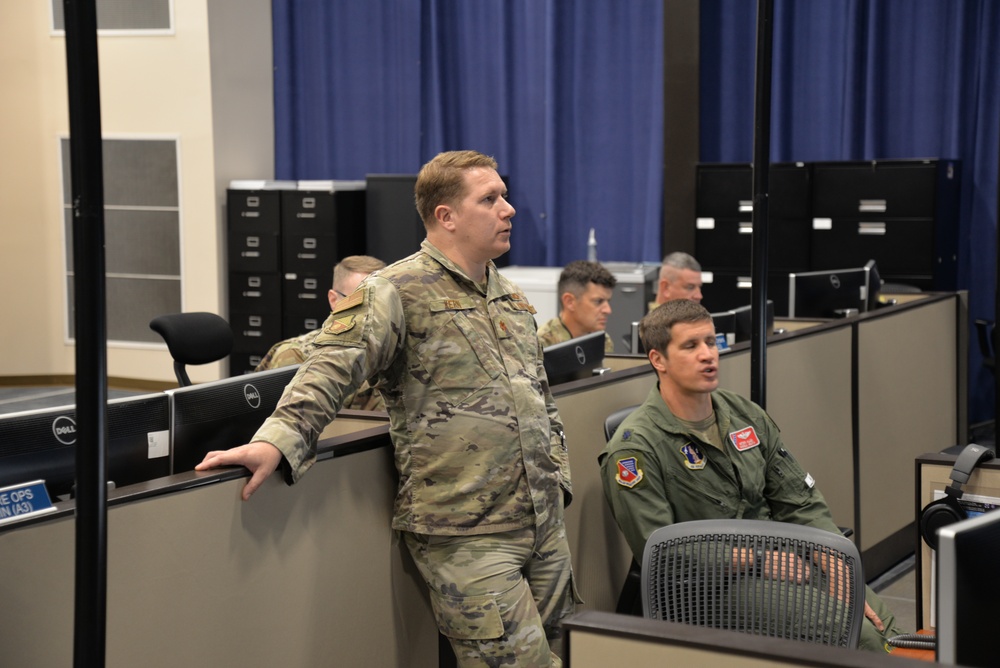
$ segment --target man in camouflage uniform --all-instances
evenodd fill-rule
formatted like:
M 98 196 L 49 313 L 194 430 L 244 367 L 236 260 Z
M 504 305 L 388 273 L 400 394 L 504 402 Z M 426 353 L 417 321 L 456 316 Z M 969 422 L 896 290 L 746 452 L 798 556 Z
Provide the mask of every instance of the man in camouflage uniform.
M 416 203 L 428 235 L 418 252 L 372 275 L 330 315 L 316 341 L 317 349 L 301 366 L 276 409 L 248 445 L 209 453 L 197 469 L 244 464 L 253 474 L 242 494 L 247 499 L 284 459 L 297 481 L 314 462 L 317 437 L 334 417 L 346 394 L 368 377 L 385 399 L 399 480 L 392 527 L 400 532 L 430 590 L 431 603 L 441 632 L 450 639 L 461 666 L 560 666 L 559 621 L 574 610 L 576 600 L 563 516 L 571 491 L 567 452 L 557 411 L 547 384 L 531 306 L 491 261 L 508 250 L 513 210 L 493 159 L 472 151 L 440 153 L 420 170 L 415 189 Z
M 354 292 L 362 281 L 371 273 L 384 267 L 385 263 L 373 257 L 365 255 L 347 256 L 334 267 L 332 288 L 328 292 L 328 300 L 331 311 L 335 309 L 339 300 Z M 254 370 L 260 371 L 300 364 L 315 350 L 315 339 L 323 332 L 321 328 L 296 337 L 283 340 L 273 345 Z M 384 405 L 381 398 L 371 387 L 366 380 L 356 393 L 344 399 L 344 407 L 356 410 L 384 410 Z
M 594 332 L 605 330 L 608 317 L 612 311 L 610 304 L 613 289 L 617 281 L 611 272 L 597 262 L 579 260 L 568 263 L 560 275 L 557 286 L 561 306 L 559 316 L 550 320 L 541 326 L 538 332 L 543 348 Z M 613 353 L 614 346 L 611 337 L 605 334 L 605 353 Z
M 702 297 L 701 289 L 703 284 L 700 265 L 694 257 L 684 252 L 674 252 L 664 256 L 659 272 L 657 291 L 655 302 L 650 305 L 650 310 L 659 305 L 675 299 L 688 299 L 700 304 Z
M 637 563 L 641 563 L 646 540 L 655 529 L 678 522 L 703 519 L 757 519 L 797 523 L 839 533 L 828 507 L 812 476 L 803 470 L 782 443 L 777 426 L 760 407 L 738 395 L 718 388 L 718 354 L 712 317 L 704 307 L 686 298 L 664 303 L 640 321 L 640 336 L 659 380 L 643 404 L 625 419 L 599 457 L 604 491 L 614 516 L 630 546 Z M 868 588 L 860 646 L 871 651 L 889 651 L 885 638 L 902 633 L 890 609 Z

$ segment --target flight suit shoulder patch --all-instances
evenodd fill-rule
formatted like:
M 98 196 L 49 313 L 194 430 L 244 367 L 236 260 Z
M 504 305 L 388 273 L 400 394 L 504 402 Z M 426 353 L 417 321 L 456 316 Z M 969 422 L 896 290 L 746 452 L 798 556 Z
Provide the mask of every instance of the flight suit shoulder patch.
M 617 472 L 615 478 L 616 482 L 621 486 L 629 489 L 633 488 L 642 481 L 644 474 L 637 457 L 632 456 L 618 459 L 616 463 Z

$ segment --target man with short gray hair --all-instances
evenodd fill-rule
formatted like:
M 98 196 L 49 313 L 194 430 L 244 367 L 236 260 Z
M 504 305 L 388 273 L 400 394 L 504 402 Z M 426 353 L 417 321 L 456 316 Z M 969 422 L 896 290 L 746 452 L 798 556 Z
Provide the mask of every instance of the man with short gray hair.
M 702 299 L 701 289 L 702 285 L 701 266 L 693 256 L 683 252 L 674 252 L 665 256 L 660 269 L 657 293 L 655 303 L 658 305 L 674 299 L 687 299 L 700 303 Z

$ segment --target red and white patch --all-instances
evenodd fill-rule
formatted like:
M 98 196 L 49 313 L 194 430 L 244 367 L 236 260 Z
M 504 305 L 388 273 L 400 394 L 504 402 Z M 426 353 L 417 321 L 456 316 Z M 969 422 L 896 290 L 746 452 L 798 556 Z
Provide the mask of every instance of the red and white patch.
M 729 436 L 737 450 L 741 452 L 751 449 L 760 445 L 760 441 L 753 427 L 749 426 L 745 428 L 731 433 Z

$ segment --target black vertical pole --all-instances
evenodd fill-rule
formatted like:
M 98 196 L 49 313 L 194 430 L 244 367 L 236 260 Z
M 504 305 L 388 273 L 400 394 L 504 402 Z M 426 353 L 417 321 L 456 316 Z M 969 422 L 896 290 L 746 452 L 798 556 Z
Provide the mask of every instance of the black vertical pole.
M 998 353 L 998 344 L 1000 344 L 1000 302 L 1000 177 L 998 177 L 997 208 L 997 218 L 995 222 L 996 246 L 997 244 L 995 268 L 995 298 L 993 322 L 993 328 L 989 333 L 992 352 L 995 362 L 993 377 L 994 381 L 994 440 L 996 437 L 996 430 L 997 422 L 1000 418 L 1000 366 L 996 365 L 996 360 L 1000 359 L 1000 353 Z M 998 151 L 998 160 L 1000 160 L 1000 151 Z
M 751 373 L 751 400 L 766 409 L 766 317 L 768 262 L 768 191 L 771 100 L 773 0 L 759 0 L 757 12 L 753 168 L 752 256 L 751 260 L 752 292 Z
M 77 442 L 74 665 L 79 668 L 105 665 L 107 576 L 106 401 L 106 328 L 103 169 L 99 87 L 96 0 L 63 0 L 65 21 L 69 114 L 72 197 L 74 280 Z

